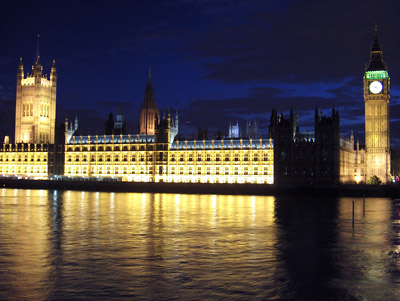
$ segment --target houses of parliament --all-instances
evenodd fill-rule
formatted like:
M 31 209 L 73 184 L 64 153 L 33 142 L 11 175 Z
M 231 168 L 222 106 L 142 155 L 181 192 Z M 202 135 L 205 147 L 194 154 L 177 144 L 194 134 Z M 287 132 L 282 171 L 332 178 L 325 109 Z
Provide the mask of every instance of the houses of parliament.
M 266 139 L 255 137 L 223 137 L 179 140 L 179 120 L 177 114 L 161 115 L 156 104 L 150 71 L 139 115 L 139 133 L 127 133 L 121 110 L 107 121 L 105 135 L 77 135 L 78 120 L 69 123 L 67 118 L 62 125 L 56 125 L 56 99 L 57 77 L 55 60 L 50 71 L 50 77 L 44 76 L 39 54 L 30 74 L 25 74 L 21 58 L 17 74 L 15 132 L 14 142 L 7 136 L 0 148 L 0 176 L 45 179 L 57 177 L 80 179 L 116 179 L 122 181 L 145 182 L 212 183 L 243 183 L 289 185 L 333 185 L 341 183 L 365 183 L 374 176 L 386 183 L 391 182 L 390 165 L 390 143 L 389 118 L 390 80 L 376 33 L 363 79 L 365 112 L 365 148 L 361 148 L 352 135 L 346 138 L 340 135 L 340 124 L 339 111 L 334 108 L 329 116 L 325 116 L 316 108 L 314 133 L 300 133 L 298 117 L 292 110 L 286 117 L 272 108 L 269 131 L 265 133 Z

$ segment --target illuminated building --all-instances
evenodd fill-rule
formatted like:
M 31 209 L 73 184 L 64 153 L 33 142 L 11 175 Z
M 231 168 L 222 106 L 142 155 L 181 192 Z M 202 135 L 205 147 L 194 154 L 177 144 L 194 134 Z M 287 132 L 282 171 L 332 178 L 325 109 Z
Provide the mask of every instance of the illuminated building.
M 4 144 L 0 146 L 0 174 L 7 175 L 16 175 L 34 178 L 47 178 L 49 171 L 49 145 L 45 144 Z
M 55 143 L 55 129 L 56 107 L 56 89 L 57 79 L 55 61 L 53 61 L 53 65 L 51 69 L 50 78 L 43 75 L 43 68 L 40 62 L 39 50 L 37 53 L 37 58 L 34 66 L 32 66 L 32 73 L 25 76 L 21 57 L 17 75 L 16 103 L 15 134 L 15 143 L 47 143 L 51 144 Z
M 389 116 L 390 80 L 382 57 L 382 53 L 376 37 L 372 48 L 370 62 L 365 72 L 364 83 L 366 147 L 362 150 L 352 136 L 345 138 L 340 136 L 339 111 L 333 108 L 330 116 L 324 116 L 316 109 L 314 133 L 300 133 L 298 119 L 292 111 L 287 119 L 273 110 L 271 115 L 269 139 L 260 139 L 256 121 L 247 123 L 246 138 L 240 139 L 239 125 L 230 125 L 228 140 L 222 135 L 214 136 L 214 140 L 207 139 L 207 129 L 199 129 L 198 140 L 178 140 L 179 121 L 177 112 L 173 118 L 169 112 L 162 118 L 155 102 L 150 70 L 144 97 L 139 116 L 139 134 L 126 134 L 124 118 L 120 108 L 115 118 L 111 115 L 106 127 L 106 135 L 82 136 L 76 134 L 78 127 L 77 117 L 69 126 L 67 118 L 60 129 L 55 128 L 56 71 L 53 63 L 50 79 L 43 77 L 39 54 L 32 74 L 25 78 L 21 61 L 17 78 L 15 145 L 6 138 L 0 149 L 0 174 L 25 177 L 44 178 L 50 175 L 63 175 L 69 177 L 98 178 L 114 178 L 124 181 L 147 182 L 206 183 L 263 183 L 283 185 L 328 185 L 342 183 L 365 183 L 373 176 L 377 176 L 384 184 L 390 180 Z
M 171 119 L 169 113 L 167 118 L 160 121 L 160 125 L 156 129 L 156 135 L 115 135 L 93 136 L 75 136 L 65 145 L 65 175 L 76 177 L 117 177 L 125 181 L 148 182 L 215 183 L 273 183 L 273 153 L 272 140 L 253 139 L 205 140 L 175 141 L 171 135 Z
M 389 121 L 390 80 L 387 70 L 386 65 L 383 60 L 382 51 L 378 42 L 377 35 L 375 35 L 375 40 L 370 53 L 370 60 L 363 79 L 364 85 L 365 117 L 365 132 L 366 170 L 366 177 L 367 179 L 375 175 L 385 184 L 390 178 L 390 144 Z

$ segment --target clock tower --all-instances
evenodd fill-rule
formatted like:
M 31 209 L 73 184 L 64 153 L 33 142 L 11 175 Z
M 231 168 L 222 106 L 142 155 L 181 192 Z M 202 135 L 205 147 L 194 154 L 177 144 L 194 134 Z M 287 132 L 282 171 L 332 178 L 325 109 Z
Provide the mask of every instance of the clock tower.
M 363 80 L 364 86 L 365 116 L 365 136 L 366 160 L 366 180 L 375 175 L 384 183 L 387 183 L 390 177 L 390 145 L 389 122 L 390 79 L 387 70 L 387 68 L 382 56 L 382 51 L 378 42 L 377 33 L 375 29 L 375 36 L 374 43 L 370 52 L 370 60 L 365 72 Z

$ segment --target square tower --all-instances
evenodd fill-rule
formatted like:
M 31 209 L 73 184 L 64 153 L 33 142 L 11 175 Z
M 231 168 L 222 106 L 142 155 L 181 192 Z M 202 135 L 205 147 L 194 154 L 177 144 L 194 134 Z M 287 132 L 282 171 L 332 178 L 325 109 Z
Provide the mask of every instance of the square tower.
M 53 61 L 53 65 L 51 69 L 50 79 L 43 75 L 43 68 L 40 62 L 40 56 L 38 55 L 34 66 L 32 66 L 32 74 L 28 74 L 25 78 L 21 57 L 17 77 L 16 102 L 15 137 L 15 143 L 39 143 L 54 144 L 55 140 L 56 97 L 56 85 L 57 79 L 55 61 Z
M 386 66 L 383 60 L 382 51 L 378 42 L 377 34 L 375 34 L 375 38 L 373 46 L 370 53 L 370 60 L 363 79 L 364 87 L 365 115 L 365 130 L 366 164 L 366 174 L 367 180 L 373 176 L 377 176 L 383 183 L 387 183 L 390 178 L 390 142 L 389 119 L 390 82 Z

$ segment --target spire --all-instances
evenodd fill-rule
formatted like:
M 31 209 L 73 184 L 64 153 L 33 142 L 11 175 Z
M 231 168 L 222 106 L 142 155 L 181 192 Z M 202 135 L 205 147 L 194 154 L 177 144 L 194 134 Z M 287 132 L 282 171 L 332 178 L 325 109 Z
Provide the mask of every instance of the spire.
M 149 69 L 148 78 L 148 82 L 151 82 L 151 65 L 149 65 Z
M 40 62 L 39 45 L 39 39 L 40 35 L 38 35 L 37 46 L 37 56 L 36 61 L 34 66 L 32 66 L 32 75 L 34 75 L 38 77 L 39 79 L 42 76 L 43 72 L 43 68 Z
M 370 52 L 370 61 L 366 70 L 367 71 L 380 71 L 387 70 L 386 65 L 383 60 L 381 47 L 378 41 L 378 27 L 379 26 L 375 25 L 374 32 L 374 42 Z
M 40 63 L 40 59 L 39 46 L 40 40 L 40 36 L 38 33 L 37 38 L 37 53 L 36 53 L 37 55 L 36 60 L 36 64 Z
M 144 101 L 142 105 L 142 107 L 147 107 L 145 108 L 152 107 L 155 105 L 154 102 L 154 92 L 151 79 L 151 68 L 149 65 L 149 73 L 148 82 L 145 91 L 144 97 Z

